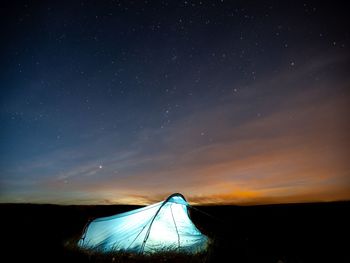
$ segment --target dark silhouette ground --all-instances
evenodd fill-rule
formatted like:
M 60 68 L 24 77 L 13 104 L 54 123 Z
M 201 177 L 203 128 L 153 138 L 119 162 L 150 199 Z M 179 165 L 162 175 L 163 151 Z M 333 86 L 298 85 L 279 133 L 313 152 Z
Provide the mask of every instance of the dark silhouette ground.
M 206 254 L 193 257 L 178 255 L 163 254 L 151 257 L 145 257 L 134 255 L 102 255 L 90 254 L 79 251 L 74 245 L 87 221 L 92 218 L 115 214 L 137 208 L 133 206 L 68 206 L 46 205 L 16 204 L 0 204 L 1 218 L 2 262 L 149 262 L 247 262 L 261 263 L 266 262 L 276 263 L 301 262 L 350 262 L 350 215 L 350 202 L 336 202 L 332 203 L 297 204 L 241 207 L 237 206 L 201 206 L 197 208 L 214 217 L 210 217 L 192 208 L 191 217 L 199 229 L 213 239 L 213 244 Z

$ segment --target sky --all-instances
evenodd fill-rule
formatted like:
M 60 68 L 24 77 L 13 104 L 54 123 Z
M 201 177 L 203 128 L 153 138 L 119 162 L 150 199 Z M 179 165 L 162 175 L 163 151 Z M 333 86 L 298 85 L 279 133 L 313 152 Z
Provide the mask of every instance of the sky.
M 4 1 L 1 18 L 2 35 L 0 59 L 0 203 L 102 204 L 148 204 L 161 200 L 171 193 L 180 192 L 193 204 L 262 204 L 350 200 L 350 124 L 349 120 L 350 84 L 350 36 L 347 8 L 340 2 L 298 1 L 66 1 Z

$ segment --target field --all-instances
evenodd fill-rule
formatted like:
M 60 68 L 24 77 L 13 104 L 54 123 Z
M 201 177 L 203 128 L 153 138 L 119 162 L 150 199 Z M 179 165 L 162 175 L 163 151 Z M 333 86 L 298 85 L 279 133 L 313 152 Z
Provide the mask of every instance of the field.
M 0 204 L 1 216 L 2 262 L 149 262 L 269 262 L 273 263 L 304 262 L 350 262 L 350 240 L 349 221 L 350 202 L 335 202 L 331 203 L 297 204 L 258 206 L 201 206 L 196 208 L 212 216 L 206 215 L 195 210 L 191 209 L 191 217 L 199 229 L 213 240 L 213 244 L 206 254 L 191 257 L 183 255 L 165 254 L 149 257 L 145 257 L 125 254 L 103 255 L 91 254 L 80 251 L 75 247 L 75 243 L 89 218 L 111 215 L 137 208 L 133 206 L 69 206 L 18 204 Z

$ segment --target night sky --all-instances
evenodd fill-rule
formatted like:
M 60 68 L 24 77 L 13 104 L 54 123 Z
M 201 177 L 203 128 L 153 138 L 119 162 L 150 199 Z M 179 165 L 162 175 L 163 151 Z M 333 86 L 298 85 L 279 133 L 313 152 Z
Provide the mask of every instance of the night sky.
M 0 115 L 0 202 L 21 202 L 75 204 L 104 204 L 117 203 L 144 204 L 159 200 L 174 192 L 181 192 L 193 203 L 215 203 L 252 204 L 327 201 L 350 199 L 350 123 L 349 119 L 350 91 L 350 38 L 348 18 L 349 10 L 340 2 L 328 1 L 326 5 L 315 1 L 136 1 L 4 1 L 1 8 Z

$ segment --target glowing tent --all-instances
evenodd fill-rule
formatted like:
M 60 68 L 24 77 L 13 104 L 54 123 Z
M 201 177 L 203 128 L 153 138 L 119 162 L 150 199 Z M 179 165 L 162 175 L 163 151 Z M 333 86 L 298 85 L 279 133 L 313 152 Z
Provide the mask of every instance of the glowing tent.
M 188 210 L 189 205 L 183 195 L 177 193 L 170 196 L 164 201 L 142 208 L 108 217 L 101 218 L 97 218 L 87 225 L 81 238 L 78 243 L 79 246 L 86 249 L 90 249 L 102 252 L 121 251 L 136 253 L 153 253 L 167 251 L 182 252 L 194 254 L 206 250 L 209 241 L 208 237 L 204 235 L 198 230 L 189 217 Z

